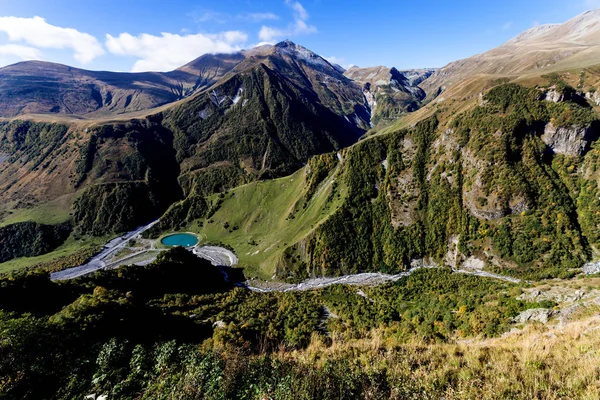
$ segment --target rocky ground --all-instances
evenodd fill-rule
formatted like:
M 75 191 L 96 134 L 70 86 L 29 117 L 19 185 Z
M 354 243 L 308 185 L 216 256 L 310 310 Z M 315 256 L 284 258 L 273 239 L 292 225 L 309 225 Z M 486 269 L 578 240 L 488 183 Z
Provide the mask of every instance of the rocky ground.
M 592 313 L 600 307 L 600 290 L 596 289 L 600 284 L 600 278 L 584 278 L 567 281 L 555 280 L 536 284 L 535 286 L 525 289 L 523 293 L 518 299 L 530 302 L 540 302 L 547 301 L 555 303 L 556 306 L 549 308 L 541 308 L 531 309 L 524 311 L 515 318 L 514 322 L 518 324 L 522 324 L 530 322 L 539 322 L 545 324 L 562 326 L 575 318 L 587 313 Z

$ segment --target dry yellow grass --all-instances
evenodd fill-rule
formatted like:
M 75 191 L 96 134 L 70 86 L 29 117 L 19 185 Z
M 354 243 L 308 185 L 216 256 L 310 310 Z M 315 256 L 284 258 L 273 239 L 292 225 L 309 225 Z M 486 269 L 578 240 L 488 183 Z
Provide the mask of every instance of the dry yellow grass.
M 416 341 L 408 344 L 400 344 L 389 338 L 388 332 L 374 331 L 366 338 L 354 341 L 342 341 L 334 337 L 331 343 L 325 344 L 323 338 L 316 334 L 307 349 L 291 353 L 281 352 L 280 357 L 322 366 L 329 360 L 336 359 L 357 360 L 358 368 L 373 371 L 386 371 L 389 381 L 397 385 L 397 395 L 391 398 L 403 398 L 401 388 L 409 384 L 413 390 L 415 386 L 423 388 L 423 398 L 429 398 L 431 393 L 443 393 L 445 399 L 600 399 L 600 315 L 593 315 L 562 325 L 531 324 L 520 330 L 514 330 L 499 338 L 458 340 L 453 343 L 429 344 Z M 585 309 L 585 315 L 598 313 L 598 306 Z

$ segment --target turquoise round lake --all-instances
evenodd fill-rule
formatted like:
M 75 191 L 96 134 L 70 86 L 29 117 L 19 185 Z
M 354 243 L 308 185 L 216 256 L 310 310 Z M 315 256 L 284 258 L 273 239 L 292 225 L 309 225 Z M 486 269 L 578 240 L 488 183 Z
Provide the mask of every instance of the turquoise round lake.
M 164 237 L 161 241 L 162 244 L 168 246 L 173 246 L 171 247 L 177 246 L 190 247 L 194 246 L 198 243 L 198 239 L 195 235 L 188 234 L 182 233 L 184 234 L 175 234 Z

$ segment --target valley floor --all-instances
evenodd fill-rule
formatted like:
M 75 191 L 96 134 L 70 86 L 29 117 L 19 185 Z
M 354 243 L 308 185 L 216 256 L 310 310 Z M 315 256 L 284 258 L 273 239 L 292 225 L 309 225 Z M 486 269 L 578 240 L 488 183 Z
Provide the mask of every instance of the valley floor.
M 140 227 L 108 242 L 99 253 L 86 263 L 79 266 L 51 273 L 51 280 L 58 281 L 72 279 L 88 275 L 98 270 L 118 268 L 125 265 L 146 265 L 155 260 L 158 253 L 167 249 L 155 245 L 159 240 L 142 239 L 142 234 L 158 223 L 157 220 Z M 411 269 L 405 272 L 393 275 L 381 273 L 366 273 L 352 274 L 334 277 L 321 277 L 308 279 L 296 284 L 273 281 L 266 281 L 254 279 L 245 282 L 244 286 L 253 291 L 260 292 L 279 292 L 302 291 L 320 289 L 337 284 L 359 286 L 372 286 L 396 281 L 411 274 L 421 268 L 437 268 L 437 265 L 425 265 L 421 262 L 417 262 Z M 198 243 L 191 251 L 199 257 L 207 260 L 216 266 L 232 267 L 238 264 L 238 259 L 234 252 L 219 246 L 202 246 Z M 468 274 L 502 280 L 513 283 L 520 283 L 519 279 L 479 270 L 458 269 L 453 272 Z

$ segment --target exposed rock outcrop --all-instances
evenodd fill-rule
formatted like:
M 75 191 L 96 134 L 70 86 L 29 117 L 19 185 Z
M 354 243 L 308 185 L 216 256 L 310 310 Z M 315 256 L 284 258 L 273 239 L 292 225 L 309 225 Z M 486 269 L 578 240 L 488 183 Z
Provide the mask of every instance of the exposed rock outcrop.
M 585 93 L 585 95 L 586 99 L 591 100 L 595 105 L 600 106 L 600 96 L 597 91 L 593 91 L 595 92 L 589 92 Z
M 598 262 L 591 262 L 587 263 L 582 267 L 584 274 L 588 275 L 595 274 L 600 272 L 600 261 Z
M 536 288 L 531 290 L 527 290 L 516 299 L 533 302 L 548 301 L 553 301 L 559 303 L 572 303 L 580 300 L 584 298 L 597 297 L 600 293 L 599 291 L 595 290 L 588 292 L 583 289 L 579 289 L 575 290 L 571 288 L 557 286 L 542 290 Z
M 392 120 L 404 113 L 414 111 L 421 106 L 421 102 L 427 94 L 417 85 L 432 74 L 434 70 L 421 70 L 399 71 L 395 68 L 390 68 L 379 66 L 366 68 L 352 67 L 343 74 L 355 82 L 363 85 L 363 91 L 365 102 L 370 109 L 372 122 L 376 123 L 381 120 Z
M 481 270 L 485 267 L 485 262 L 479 258 L 472 256 L 471 256 L 463 263 L 462 268 L 468 270 Z
M 568 127 L 555 127 L 552 123 L 548 123 L 545 128 L 542 139 L 554 153 L 572 156 L 578 156 L 583 154 L 587 148 L 590 141 L 591 132 L 589 128 L 576 126 Z
M 448 250 L 446 255 L 444 259 L 444 263 L 452 268 L 456 268 L 458 263 L 459 255 L 458 244 L 460 239 L 460 235 L 451 235 L 448 240 Z
M 545 96 L 545 100 L 548 101 L 556 103 L 561 102 L 565 100 L 565 96 L 564 92 L 557 90 L 555 86 L 553 86 L 546 92 Z
M 554 310 L 541 308 L 534 309 L 529 309 L 522 312 L 512 320 L 516 323 L 522 323 L 535 321 L 543 323 L 547 323 L 550 317 L 554 315 Z

